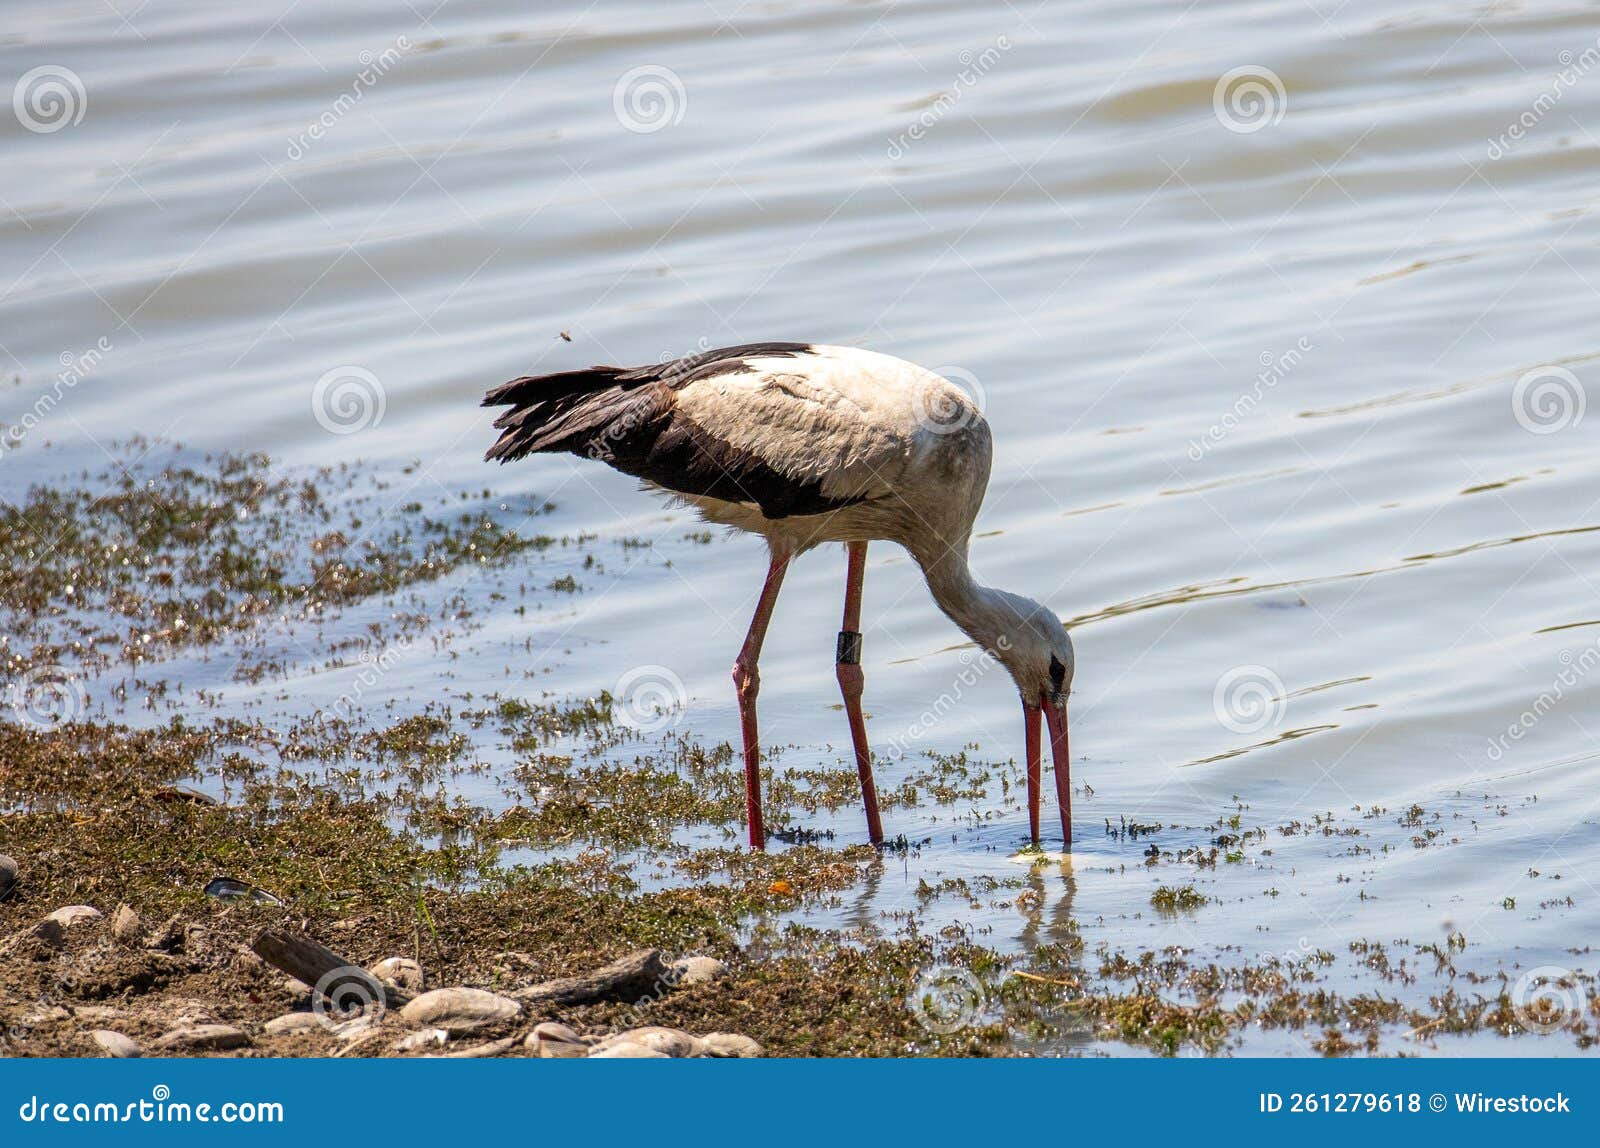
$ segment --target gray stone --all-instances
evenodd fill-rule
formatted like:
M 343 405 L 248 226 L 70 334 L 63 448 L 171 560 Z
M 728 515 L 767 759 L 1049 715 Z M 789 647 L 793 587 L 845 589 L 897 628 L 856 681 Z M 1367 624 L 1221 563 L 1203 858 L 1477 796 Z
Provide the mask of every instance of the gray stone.
M 87 905 L 69 905 L 58 909 L 51 913 L 46 919 L 58 923 L 66 929 L 85 921 L 99 918 L 103 915 L 99 910 Z
M 406 1004 L 400 1011 L 401 1018 L 411 1025 L 443 1028 L 453 1036 L 512 1020 L 521 1014 L 521 1005 L 516 1001 L 482 989 L 459 987 L 438 989 L 424 993 Z
M 529 1033 L 524 1043 L 526 1047 L 542 1058 L 573 1058 L 586 1057 L 589 1053 L 589 1047 L 578 1033 L 567 1025 L 556 1022 L 541 1022 Z
M 419 993 L 424 987 L 424 973 L 420 964 L 413 959 L 397 956 L 393 956 L 380 961 L 369 967 L 367 971 L 385 984 Z
M 144 928 L 138 913 L 124 903 L 119 905 L 113 914 L 111 924 L 111 934 L 116 941 L 125 945 L 136 946 L 143 942 Z
M 244 1047 L 250 1043 L 248 1036 L 241 1030 L 225 1024 L 200 1024 L 176 1029 L 165 1034 L 154 1043 L 154 1047 L 165 1052 L 186 1051 L 223 1051 Z
M 0 854 L 0 901 L 5 900 L 11 893 L 18 882 L 20 868 L 16 860 L 7 855 Z
M 708 983 L 726 975 L 728 971 L 727 965 L 718 959 L 707 956 L 692 956 L 675 961 L 671 966 L 679 984 L 690 985 Z
M 141 1050 L 138 1042 L 122 1033 L 110 1030 L 99 1029 L 91 1032 L 91 1037 L 110 1058 L 137 1058 L 141 1056 Z
M 559 1022 L 545 1021 L 535 1026 L 530 1035 L 530 1039 L 536 1038 L 578 1044 L 583 1042 L 583 1037 L 569 1026 Z
M 697 1051 L 697 1039 L 684 1031 L 658 1026 L 648 1026 L 619 1033 L 605 1039 L 598 1047 L 603 1050 L 621 1044 L 636 1044 L 659 1052 L 669 1057 L 680 1058 L 693 1056 Z
M 701 1038 L 699 1044 L 703 1055 L 722 1058 L 752 1058 L 762 1056 L 763 1051 L 758 1042 L 744 1035 L 729 1033 L 711 1033 Z
M 320 1030 L 324 1027 L 320 1018 L 313 1012 L 292 1012 L 269 1020 L 264 1027 L 264 1032 L 271 1036 L 286 1036 L 306 1034 Z

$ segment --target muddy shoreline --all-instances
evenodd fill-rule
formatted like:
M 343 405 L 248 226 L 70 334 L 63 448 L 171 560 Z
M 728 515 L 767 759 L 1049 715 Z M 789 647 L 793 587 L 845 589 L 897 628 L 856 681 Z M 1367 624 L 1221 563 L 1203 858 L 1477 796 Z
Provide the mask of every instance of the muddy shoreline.
M 568 1055 L 625 1045 L 677 1052 L 780 1056 L 1229 1054 L 1263 1031 L 1289 1035 L 1305 1054 L 1418 1054 L 1463 1035 L 1542 1036 L 1549 1054 L 1591 1048 L 1600 1024 L 1592 975 L 1561 986 L 1578 1007 L 1548 1015 L 1513 995 L 1511 971 L 1474 969 L 1468 941 L 1362 940 L 1341 953 L 1308 950 L 1214 962 L 1176 945 L 1147 949 L 1086 942 L 1078 921 L 1047 908 L 1051 887 L 1072 879 L 1071 863 L 1025 855 L 1014 877 L 922 885 L 913 903 L 851 928 L 811 926 L 801 910 L 855 896 L 923 846 L 902 838 L 877 851 L 812 830 L 816 814 L 857 801 L 854 767 L 791 766 L 775 751 L 765 784 L 775 849 L 758 855 L 741 848 L 742 787 L 730 746 L 618 719 L 612 697 L 570 697 L 542 673 L 523 690 L 435 701 L 403 714 L 381 688 L 385 654 L 412 642 L 441 659 L 475 623 L 462 572 L 484 572 L 487 592 L 533 610 L 573 587 L 529 582 L 515 562 L 529 552 L 589 543 L 537 534 L 538 502 L 510 505 L 487 491 L 455 496 L 455 510 L 386 503 L 384 475 L 360 468 L 286 475 L 261 456 L 190 459 L 176 453 L 126 472 L 38 488 L 0 507 L 0 538 L 17 557 L 0 583 L 8 705 L 0 708 L 0 852 L 16 859 L 16 880 L 0 901 L 0 1052 L 16 1056 L 177 1055 L 280 1056 Z M 463 987 L 518 1004 L 514 1011 L 467 993 L 474 1023 L 433 1023 L 429 1009 L 351 1014 L 264 961 L 251 946 L 266 928 L 307 936 L 411 995 Z M 287 656 L 347 667 L 354 683 L 334 705 L 300 716 L 221 717 L 163 668 L 184 659 L 229 658 L 235 683 L 271 682 Z M 1253 827 L 1243 806 L 1206 828 L 1206 849 L 1147 849 L 1143 863 L 1164 878 L 1147 911 L 1175 918 L 1209 911 L 1193 875 L 1247 861 L 1294 834 L 1362 835 L 1331 817 L 1285 827 Z M 962 752 L 927 755 L 882 794 L 885 810 L 1014 805 L 1017 765 Z M 554 1003 L 532 992 L 541 983 L 591 972 L 644 950 L 709 971 L 633 998 Z M 1023 952 L 928 914 L 941 899 L 1015 914 L 1036 938 Z M 1366 811 L 1425 849 L 1445 833 L 1438 813 Z M 1384 985 L 1438 985 L 1422 999 L 1334 984 L 1328 970 L 1353 961 Z M 1162 828 L 1107 821 L 1106 833 L 1138 845 Z M 497 792 L 495 801 L 464 797 L 463 778 Z M 512 754 L 511 769 L 490 765 L 490 745 Z

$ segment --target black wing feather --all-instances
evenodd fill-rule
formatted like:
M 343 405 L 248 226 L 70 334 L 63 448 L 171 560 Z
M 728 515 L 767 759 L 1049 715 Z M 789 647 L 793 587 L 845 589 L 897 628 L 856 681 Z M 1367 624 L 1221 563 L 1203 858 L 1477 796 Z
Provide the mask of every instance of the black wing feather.
M 757 504 L 768 519 L 822 513 L 858 502 L 861 498 L 827 498 L 816 481 L 799 481 L 776 470 L 764 460 L 733 445 L 690 420 L 677 409 L 674 392 L 692 381 L 754 370 L 747 359 L 798 356 L 811 352 L 810 344 L 769 342 L 711 350 L 664 363 L 632 368 L 605 366 L 515 379 L 488 392 L 482 405 L 510 407 L 494 420 L 501 433 L 486 459 L 508 462 L 536 452 L 568 452 L 602 460 L 621 471 L 681 494 Z

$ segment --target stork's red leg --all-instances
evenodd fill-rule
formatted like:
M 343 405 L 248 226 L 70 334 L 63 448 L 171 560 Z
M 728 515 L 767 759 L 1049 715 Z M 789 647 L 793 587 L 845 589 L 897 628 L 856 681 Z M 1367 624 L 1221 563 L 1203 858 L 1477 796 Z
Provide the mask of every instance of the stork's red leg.
M 1041 710 L 1037 704 L 1023 704 L 1025 724 L 1026 768 L 1029 814 L 1030 839 L 1037 844 L 1040 837 L 1041 765 Z
M 781 584 L 791 557 L 790 551 L 773 548 L 766 578 L 747 636 L 733 668 L 732 676 L 738 697 L 744 750 L 749 840 L 752 848 L 764 849 L 765 839 L 761 800 L 760 749 L 756 710 L 756 702 L 759 689 L 759 656 Z
M 874 844 L 880 844 L 883 836 L 861 701 L 864 687 L 864 674 L 860 664 L 861 645 L 860 618 L 867 542 L 847 542 L 848 560 L 847 583 L 842 626 L 836 652 L 836 671 L 851 732 L 870 840 Z

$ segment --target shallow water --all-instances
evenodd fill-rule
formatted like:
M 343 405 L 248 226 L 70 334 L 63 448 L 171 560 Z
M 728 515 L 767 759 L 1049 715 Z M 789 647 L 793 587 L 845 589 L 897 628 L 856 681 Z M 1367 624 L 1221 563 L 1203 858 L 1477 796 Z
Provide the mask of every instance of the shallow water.
M 62 99 L 0 116 L 0 358 L 18 380 L 0 391 L 4 491 L 104 464 L 102 446 L 135 433 L 212 449 L 262 449 L 290 468 L 361 459 L 416 464 L 389 492 L 395 503 L 474 490 L 555 503 L 539 530 L 597 534 L 612 556 L 594 571 L 560 551 L 532 560 L 529 583 L 575 573 L 582 590 L 530 616 L 465 582 L 482 630 L 449 661 L 410 656 L 383 680 L 398 706 L 519 687 L 596 694 L 640 666 L 688 699 L 681 727 L 717 740 L 738 736 L 727 672 L 759 587 L 764 558 L 752 539 L 693 540 L 694 521 L 597 464 L 551 457 L 491 470 L 482 390 L 513 375 L 770 338 L 868 345 L 937 368 L 978 396 L 995 431 L 996 463 L 972 558 L 984 580 L 1042 598 L 1072 623 L 1080 661 L 1072 699 L 1079 837 L 1070 871 L 1042 869 L 1047 921 L 1077 917 L 1091 946 L 1181 946 L 1206 956 L 1328 949 L 1352 984 L 1366 983 L 1351 940 L 1470 941 L 1462 962 L 1480 971 L 1592 966 L 1600 915 L 1600 724 L 1599 423 L 1582 405 L 1600 378 L 1595 170 L 1600 84 L 1593 7 L 1348 4 L 636 4 L 519 6 L 458 0 L 421 13 L 345 2 L 264 11 L 153 3 L 123 17 L 102 4 L 16 3 L 0 42 L 7 82 L 43 66 Z M 1005 759 L 1021 751 L 1016 697 L 936 611 L 904 554 L 874 546 L 866 589 L 868 710 L 887 786 L 925 749 Z M 848 744 L 831 665 L 844 564 L 830 548 L 794 568 L 763 657 L 763 735 L 795 762 L 838 763 Z M 928 843 L 854 903 L 812 913 L 819 924 L 852 924 L 913 900 L 919 879 L 1015 875 L 1026 812 L 997 799 L 967 820 L 946 809 L 894 810 L 887 828 Z M 309 712 L 344 688 L 309 657 L 285 679 L 247 688 L 204 658 L 184 666 L 184 686 L 218 690 L 224 709 Z M 1103 821 L 1159 824 L 1162 850 L 1209 845 L 1238 806 L 1271 840 L 1212 870 L 1143 869 L 1145 842 L 1102 833 Z M 937 901 L 929 911 L 1008 948 L 1039 939 L 1015 909 Z M 1213 903 L 1173 919 L 1151 910 L 1153 887 L 1192 881 Z M 1364 836 L 1295 835 L 1276 831 L 1321 813 Z M 1400 817 L 1414 804 L 1443 835 L 1420 848 Z M 841 842 L 865 838 L 853 812 L 819 820 Z M 954 690 L 961 701 L 930 723 L 918 717 Z

